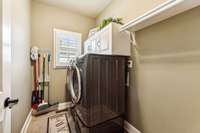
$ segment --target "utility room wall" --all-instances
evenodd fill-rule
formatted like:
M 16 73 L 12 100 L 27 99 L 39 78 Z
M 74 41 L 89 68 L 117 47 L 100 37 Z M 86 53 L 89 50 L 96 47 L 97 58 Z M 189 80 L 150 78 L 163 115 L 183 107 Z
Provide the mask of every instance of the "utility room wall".
M 37 46 L 41 48 L 49 48 L 53 53 L 53 29 L 56 28 L 82 33 L 82 41 L 84 41 L 87 37 L 89 29 L 93 28 L 95 25 L 95 19 L 90 18 L 79 14 L 68 11 L 68 10 L 52 6 L 41 3 L 40 2 L 32 1 L 32 37 L 32 46 Z M 66 72 L 64 69 L 54 69 L 53 66 L 53 62 L 52 60 L 51 69 L 51 80 L 50 97 L 50 101 L 51 103 L 58 102 L 64 102 L 69 99 L 69 95 L 65 88 Z
M 19 103 L 15 106 L 12 108 L 11 113 L 12 113 L 11 122 L 12 129 L 11 130 L 12 133 L 20 133 L 20 132 L 29 113 L 31 108 L 31 77 L 30 56 L 30 40 L 31 42 L 30 35 L 30 20 L 31 18 L 30 14 L 31 8 L 31 0 L 22 0 L 18 1 L 14 0 L 13 1 L 11 0 L 12 19 L 11 23 L 12 37 L 11 41 L 12 45 L 12 75 L 11 94 L 12 98 L 17 98 L 19 99 Z
M 101 14 L 100 13 L 96 20 L 97 24 L 99 24 L 102 20 L 107 18 L 110 17 L 121 17 L 123 18 L 123 22 L 125 23 L 141 15 L 151 9 L 168 0 L 122 0 L 113 0 L 110 5 L 106 8 L 104 10 Z
M 128 90 L 127 95 L 127 109 L 126 116 L 128 121 L 134 126 L 144 133 L 200 133 L 200 114 L 199 116 L 200 108 L 200 60 L 200 30 L 199 26 L 200 22 L 200 6 L 191 10 L 178 15 L 144 29 L 140 31 L 136 32 L 137 48 L 138 49 L 132 48 L 132 58 L 134 61 L 134 68 L 131 69 L 131 86 Z M 97 19 L 97 23 L 98 23 L 105 18 L 110 17 L 123 17 L 125 22 L 127 22 L 155 6 L 160 3 L 164 2 L 164 0 L 124 0 L 123 2 L 120 0 L 114 0 Z

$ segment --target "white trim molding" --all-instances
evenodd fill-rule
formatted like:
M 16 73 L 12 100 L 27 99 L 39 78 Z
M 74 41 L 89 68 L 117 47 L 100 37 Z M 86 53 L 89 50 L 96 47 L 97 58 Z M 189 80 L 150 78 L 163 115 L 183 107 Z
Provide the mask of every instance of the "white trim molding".
M 143 133 L 137 129 L 127 121 L 124 121 L 124 129 L 129 133 Z
M 31 109 L 28 115 L 22 128 L 20 132 L 21 133 L 27 133 L 27 130 L 31 122 L 32 118 L 32 111 L 34 110 Z

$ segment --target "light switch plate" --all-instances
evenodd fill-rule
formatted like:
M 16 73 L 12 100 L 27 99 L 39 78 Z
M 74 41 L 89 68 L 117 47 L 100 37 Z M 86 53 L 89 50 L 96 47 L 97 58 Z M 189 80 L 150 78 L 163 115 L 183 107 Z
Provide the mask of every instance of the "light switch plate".
M 128 62 L 128 68 L 132 68 L 133 66 L 133 62 L 134 61 L 130 60 Z

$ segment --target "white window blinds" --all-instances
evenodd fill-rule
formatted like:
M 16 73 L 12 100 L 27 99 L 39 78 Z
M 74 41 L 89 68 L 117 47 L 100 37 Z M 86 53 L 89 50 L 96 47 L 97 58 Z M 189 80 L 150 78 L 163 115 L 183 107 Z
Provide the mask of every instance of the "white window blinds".
M 75 59 L 77 57 L 81 55 L 81 34 L 79 33 L 67 31 L 56 29 L 54 29 L 54 67 L 57 68 L 65 68 L 68 64 L 71 59 Z

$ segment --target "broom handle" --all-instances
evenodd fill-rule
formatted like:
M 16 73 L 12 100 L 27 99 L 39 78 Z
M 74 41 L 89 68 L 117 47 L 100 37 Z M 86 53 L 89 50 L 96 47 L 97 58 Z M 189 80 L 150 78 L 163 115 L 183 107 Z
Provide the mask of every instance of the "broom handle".
M 37 76 L 36 72 L 37 74 L 36 69 L 36 59 L 34 62 L 34 67 L 33 65 L 34 69 L 34 89 L 36 92 L 37 88 L 37 79 L 36 76 Z
M 50 105 L 50 66 L 51 56 L 52 55 L 48 54 L 48 75 L 49 79 L 48 86 L 48 102 Z
M 40 77 L 40 54 L 38 54 L 38 77 Z
M 45 82 L 45 55 L 43 58 L 43 81 L 42 94 L 42 100 L 44 100 L 44 96 Z

